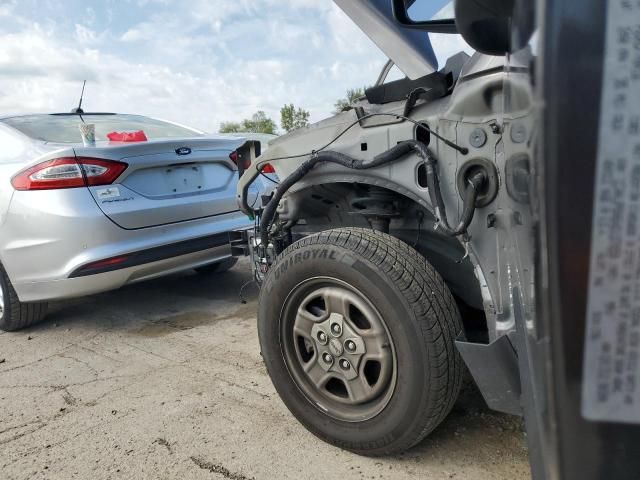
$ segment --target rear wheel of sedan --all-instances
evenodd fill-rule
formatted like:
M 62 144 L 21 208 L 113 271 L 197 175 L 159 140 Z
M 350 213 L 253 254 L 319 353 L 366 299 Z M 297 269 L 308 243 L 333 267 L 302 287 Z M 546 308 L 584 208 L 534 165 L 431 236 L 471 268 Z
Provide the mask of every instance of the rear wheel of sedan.
M 202 274 L 221 273 L 225 272 L 229 270 L 237 263 L 238 259 L 235 257 L 230 257 L 218 262 L 200 267 L 195 268 L 196 272 Z
M 348 228 L 327 231 L 304 238 L 286 249 L 269 271 L 260 293 L 258 323 L 261 350 L 270 376 L 282 400 L 297 419 L 314 434 L 331 444 L 362 454 L 376 456 L 398 453 L 416 444 L 434 429 L 449 413 L 458 395 L 462 377 L 462 361 L 454 346 L 454 340 L 461 330 L 460 316 L 454 299 L 440 276 L 417 251 L 390 235 L 365 229 Z
M 48 304 L 43 302 L 35 303 L 24 303 L 20 301 L 3 267 L 0 264 L 0 330 L 9 331 L 13 331 L 21 329 L 40 321 L 47 315 Z

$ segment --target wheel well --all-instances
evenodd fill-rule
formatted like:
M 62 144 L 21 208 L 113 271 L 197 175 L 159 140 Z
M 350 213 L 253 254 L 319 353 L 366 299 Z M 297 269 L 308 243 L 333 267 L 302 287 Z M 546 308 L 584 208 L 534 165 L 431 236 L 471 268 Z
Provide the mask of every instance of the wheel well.
M 480 289 L 471 261 L 465 257 L 464 248 L 457 239 L 445 236 L 434 230 L 435 219 L 431 211 L 411 197 L 393 189 L 365 183 L 346 183 L 337 182 L 310 186 L 288 194 L 284 197 L 278 210 L 280 221 L 284 220 L 290 228 L 294 240 L 325 230 L 343 227 L 362 227 L 385 231 L 412 246 L 427 259 L 443 278 L 458 301 L 467 333 L 484 337 L 487 327 Z

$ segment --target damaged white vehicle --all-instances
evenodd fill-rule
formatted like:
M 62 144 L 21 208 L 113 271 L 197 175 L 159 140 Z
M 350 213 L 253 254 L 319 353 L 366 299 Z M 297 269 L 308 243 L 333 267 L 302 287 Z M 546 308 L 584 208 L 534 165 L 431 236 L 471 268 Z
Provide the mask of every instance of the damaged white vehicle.
M 241 209 L 259 220 L 259 227 L 247 239 L 257 278 L 262 281 L 258 319 L 261 350 L 274 385 L 290 411 L 314 434 L 337 446 L 367 455 L 385 455 L 405 450 L 423 439 L 446 417 L 457 399 L 466 363 L 492 409 L 520 413 L 517 381 L 509 373 L 518 363 L 508 337 L 519 321 L 525 326 L 532 314 L 533 270 L 530 198 L 531 101 L 527 60 L 460 51 L 439 67 L 428 34 L 396 23 L 390 0 L 359 1 L 335 1 L 390 58 L 377 82 L 352 109 L 274 140 L 265 154 L 255 160 L 239 181 L 238 194 Z M 272 165 L 282 181 L 274 195 L 259 209 L 246 202 L 248 188 L 266 165 Z M 456 34 L 463 19 L 452 20 L 453 8 L 440 2 L 428 2 L 442 9 L 433 28 L 441 34 Z M 385 77 L 394 63 L 407 77 L 386 83 Z M 461 43 L 460 35 L 450 35 L 451 41 Z

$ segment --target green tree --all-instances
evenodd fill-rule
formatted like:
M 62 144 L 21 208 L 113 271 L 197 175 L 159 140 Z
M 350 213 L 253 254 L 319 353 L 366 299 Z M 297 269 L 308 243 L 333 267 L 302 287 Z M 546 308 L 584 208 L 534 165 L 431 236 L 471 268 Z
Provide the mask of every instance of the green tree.
M 334 105 L 334 114 L 337 114 L 343 111 L 350 109 L 355 102 L 360 98 L 364 96 L 365 88 L 357 88 L 353 89 L 347 89 L 346 96 L 337 100 Z
M 260 133 L 275 134 L 277 128 L 275 122 L 271 118 L 267 117 L 264 111 L 258 111 L 252 115 L 251 119 L 246 119 L 242 121 L 243 131 L 247 132 Z
M 219 131 L 221 133 L 237 133 L 242 131 L 242 126 L 240 123 L 236 122 L 222 122 Z
M 219 131 L 222 133 L 236 133 L 245 132 L 260 133 L 275 134 L 277 129 L 275 122 L 271 118 L 267 117 L 264 111 L 255 112 L 250 119 L 245 119 L 240 122 L 222 122 Z
M 309 122 L 310 113 L 307 111 L 300 108 L 296 109 L 293 104 L 283 105 L 280 111 L 281 117 L 280 124 L 282 129 L 287 132 L 307 126 Z

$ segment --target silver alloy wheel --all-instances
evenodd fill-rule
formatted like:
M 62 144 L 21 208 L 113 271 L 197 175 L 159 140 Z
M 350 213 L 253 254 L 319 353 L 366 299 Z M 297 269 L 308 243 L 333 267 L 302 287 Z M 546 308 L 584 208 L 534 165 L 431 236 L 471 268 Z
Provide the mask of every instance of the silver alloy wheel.
M 392 340 L 384 320 L 372 303 L 357 290 L 341 280 L 325 277 L 318 277 L 304 281 L 295 287 L 284 302 L 281 320 L 282 350 L 287 367 L 299 389 L 323 412 L 337 419 L 347 421 L 361 421 L 369 419 L 381 412 L 389 401 L 395 388 L 396 372 L 395 352 Z

